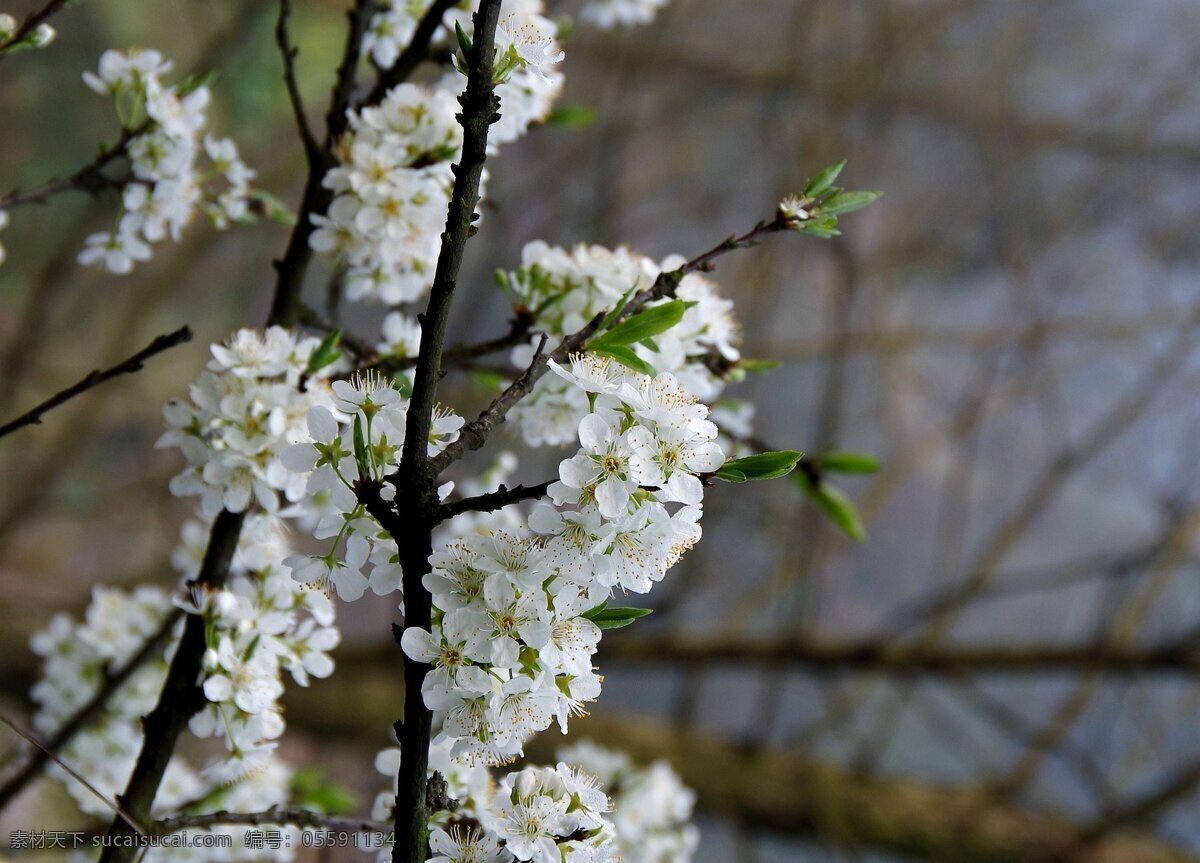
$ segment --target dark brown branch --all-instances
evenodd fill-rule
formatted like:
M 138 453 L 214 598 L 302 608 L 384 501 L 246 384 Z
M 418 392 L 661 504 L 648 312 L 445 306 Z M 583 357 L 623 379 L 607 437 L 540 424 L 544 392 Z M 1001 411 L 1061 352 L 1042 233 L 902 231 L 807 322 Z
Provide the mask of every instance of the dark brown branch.
M 133 656 L 117 669 L 105 669 L 103 682 L 91 699 L 71 716 L 44 744 L 43 748 L 35 748 L 30 757 L 0 788 L 0 812 L 4 809 L 45 766 L 51 757 L 51 753 L 58 753 L 70 742 L 73 737 L 96 719 L 110 698 L 144 662 L 162 649 L 182 615 L 182 611 L 174 610 L 163 622 L 154 635 L 147 639 Z
M 147 120 L 135 127 L 123 130 L 119 138 L 113 145 L 104 148 L 94 161 L 67 176 L 51 180 L 38 187 L 26 191 L 14 190 L 0 198 L 0 211 L 23 205 L 44 203 L 51 197 L 62 192 L 76 190 L 95 196 L 107 189 L 122 189 L 126 181 L 111 177 L 105 173 L 105 168 L 117 159 L 126 155 L 130 142 L 149 129 L 151 121 Z
M 283 62 L 283 76 L 296 126 L 302 141 L 310 168 L 322 164 L 321 149 L 308 122 L 307 115 L 296 77 L 295 62 L 299 52 L 291 43 L 288 28 L 288 24 L 291 13 L 291 0 L 280 0 L 279 13 L 275 30 L 275 37 Z
M 242 826 L 288 825 L 334 831 L 377 833 L 390 831 L 390 824 L 368 820 L 341 818 L 310 810 L 275 807 L 261 812 L 245 813 L 222 811 L 197 815 L 189 815 L 160 820 L 148 826 L 149 835 L 163 836 L 183 830 L 235 825 Z
M 522 485 L 511 488 L 501 485 L 497 491 L 483 494 L 442 505 L 438 513 L 438 522 L 444 521 L 466 512 L 491 512 L 522 501 L 542 498 L 553 481 L 546 481 L 533 486 Z
M 140 823 L 147 822 L 160 784 L 178 740 L 191 718 L 207 703 L 199 680 L 205 648 L 205 620 L 200 614 L 187 615 L 184 631 L 169 668 L 163 688 L 154 710 L 142 720 L 144 738 L 139 756 L 125 790 L 119 799 L 120 807 Z M 218 590 L 226 582 L 244 518 L 244 514 L 222 511 L 214 521 L 201 570 L 192 585 L 203 590 Z M 128 845 L 133 830 L 123 819 L 113 820 L 108 832 L 109 843 L 101 855 L 101 863 L 130 863 L 141 850 Z
M 1032 812 L 1006 804 L 976 787 L 945 787 L 910 779 L 878 778 L 779 748 L 753 750 L 722 739 L 639 716 L 635 719 L 593 715 L 572 722 L 572 740 L 589 739 L 619 748 L 640 761 L 667 759 L 696 792 L 700 810 L 755 828 L 814 838 L 831 845 L 888 852 L 908 859 L 966 863 L 1195 863 L 1197 857 L 1143 832 L 1120 830 L 1096 839 L 1086 826 L 1054 812 Z M 539 735 L 527 745 L 527 754 L 536 761 L 553 761 L 557 735 Z
M 326 136 L 320 151 L 320 159 L 315 161 L 310 158 L 309 172 L 296 222 L 283 257 L 275 261 L 277 283 L 269 318 L 271 324 L 290 326 L 298 322 L 301 316 L 301 293 L 305 274 L 312 257 L 309 239 L 315 228 L 311 216 L 326 213 L 334 197 L 333 191 L 323 186 L 324 174 L 337 163 L 333 151 L 337 141 L 345 131 L 348 123 L 347 112 L 350 103 L 361 52 L 361 43 L 374 8 L 373 0 L 356 0 L 354 7 L 348 13 L 347 40 L 326 116 Z
M 435 0 L 419 22 L 409 43 L 392 66 L 382 71 L 377 82 L 359 106 L 379 104 L 386 96 L 388 91 L 407 80 L 421 63 L 428 58 L 430 43 L 441 26 L 445 13 L 456 5 L 459 0 Z
M 466 86 L 459 98 L 463 141 L 461 157 L 452 168 L 454 182 L 428 304 L 421 318 L 422 338 L 416 365 L 396 490 L 394 514 L 378 500 L 378 488 L 359 488 L 360 499 L 375 497 L 364 502 L 398 543 L 405 603 L 405 626 L 429 629 L 432 615 L 431 597 L 421 581 L 430 570 L 429 560 L 438 506 L 435 475 L 427 469 L 429 432 L 440 379 L 446 327 L 467 242 L 474 233 L 480 181 L 486 156 L 489 126 L 498 119 L 498 101 L 493 80 L 494 40 L 500 12 L 501 0 L 481 0 L 473 19 L 474 42 L 470 53 Z M 427 774 L 432 715 L 423 700 L 422 685 L 429 666 L 404 656 L 405 696 L 403 720 L 395 725 L 402 752 L 395 809 L 394 863 L 424 863 L 428 856 L 428 819 Z
M 458 440 L 451 444 L 438 456 L 430 461 L 430 469 L 436 475 L 467 452 L 481 448 L 491 431 L 504 420 L 509 410 L 528 394 L 536 383 L 547 371 L 549 359 L 564 364 L 571 355 L 584 349 L 588 338 L 595 334 L 608 312 L 601 312 L 578 331 L 565 337 L 549 356 L 538 353 L 523 375 L 503 392 L 474 420 L 464 427 Z M 780 215 L 771 221 L 761 222 L 745 234 L 733 236 L 674 270 L 660 274 L 651 286 L 637 293 L 629 300 L 621 314 L 622 319 L 635 313 L 651 302 L 672 296 L 685 275 L 699 271 L 711 271 L 715 260 L 731 251 L 751 247 L 770 234 L 793 229 Z
M 40 423 L 43 415 L 80 394 L 118 376 L 135 373 L 141 370 L 145 361 L 158 354 L 190 340 L 193 334 L 188 326 L 184 326 L 174 332 L 156 337 L 149 345 L 129 358 L 106 370 L 95 370 L 76 383 L 58 393 L 24 414 L 0 427 L 1 438 L 23 427 Z
M 920 674 L 951 675 L 965 674 L 1036 675 L 1069 672 L 1086 672 L 1120 677 L 1157 673 L 1191 675 L 1200 672 L 1200 656 L 1194 636 L 1157 646 L 1060 646 L 1044 645 L 1012 646 L 972 646 L 900 645 L 884 641 L 835 642 L 809 638 L 753 640 L 706 637 L 676 638 L 614 638 L 602 648 L 607 659 L 634 664 L 677 664 L 683 666 L 750 665 L 761 668 L 770 667 L 800 669 L 815 675 L 839 674 L 849 671 L 897 676 Z
M 0 61 L 2 61 L 10 49 L 22 42 L 32 34 L 35 29 L 66 6 L 71 0 L 49 0 L 43 6 L 30 13 L 22 22 L 12 36 L 7 40 L 0 42 Z

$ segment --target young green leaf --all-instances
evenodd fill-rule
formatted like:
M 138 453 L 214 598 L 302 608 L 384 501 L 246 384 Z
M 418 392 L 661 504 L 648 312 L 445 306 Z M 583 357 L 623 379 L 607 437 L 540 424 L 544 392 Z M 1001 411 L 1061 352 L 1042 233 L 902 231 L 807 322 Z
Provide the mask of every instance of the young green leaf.
M 809 198 L 817 197 L 829 189 L 840 174 L 846 164 L 846 159 L 838 163 L 825 168 L 808 181 L 803 190 L 804 197 Z
M 881 463 L 875 458 L 869 455 L 849 452 L 831 452 L 819 455 L 815 459 L 817 467 L 822 471 L 830 473 L 853 474 L 872 474 L 878 472 Z
M 739 483 L 748 481 L 772 479 L 785 476 L 793 471 L 803 454 L 796 451 L 779 451 L 762 453 L 728 461 L 715 473 L 715 478 L 728 482 Z
M 859 515 L 854 505 L 842 490 L 826 482 L 815 483 L 805 472 L 798 472 L 795 476 L 797 484 L 821 511 L 852 539 L 861 542 L 867 540 L 867 535 Z
M 342 333 L 339 329 L 333 331 L 326 336 L 310 356 L 306 368 L 306 373 L 311 374 L 329 365 L 339 359 L 342 353 L 339 347 Z
M 370 468 L 371 462 L 364 438 L 361 418 L 361 414 L 356 414 L 353 423 L 353 439 L 355 458 L 359 468 L 360 474 L 365 477 L 370 475 Z
M 656 373 L 654 368 L 638 356 L 631 348 L 618 345 L 595 347 L 589 346 L 589 350 L 599 355 L 608 357 L 638 373 L 652 376 Z
M 545 120 L 546 124 L 572 130 L 585 128 L 593 124 L 596 119 L 596 111 L 591 107 L 579 105 L 568 105 L 555 108 Z
M 635 620 L 650 614 L 652 609 L 623 607 L 617 608 L 608 608 L 606 602 L 582 615 L 597 625 L 601 630 L 621 628 L 629 625 Z
M 839 191 L 826 200 L 814 212 L 826 216 L 839 216 L 866 207 L 880 197 L 882 193 L 874 191 Z
M 589 341 L 590 348 L 632 345 L 667 331 L 680 322 L 687 307 L 683 301 L 675 300 L 643 310 L 621 322 L 608 331 Z
M 610 328 L 614 322 L 624 310 L 630 298 L 639 286 L 636 281 L 621 297 L 608 314 L 603 319 L 598 329 L 602 332 Z
M 737 361 L 736 367 L 748 373 L 764 373 L 780 367 L 781 363 L 778 361 L 744 358 Z

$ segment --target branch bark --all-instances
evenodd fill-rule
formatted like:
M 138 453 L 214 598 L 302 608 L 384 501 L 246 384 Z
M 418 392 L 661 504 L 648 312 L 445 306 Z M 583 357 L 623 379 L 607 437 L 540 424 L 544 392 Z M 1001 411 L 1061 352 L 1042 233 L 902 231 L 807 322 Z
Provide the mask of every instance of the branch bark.
M 941 787 L 913 780 L 868 778 L 841 767 L 777 749 L 751 751 L 718 738 L 639 717 L 635 720 L 591 715 L 572 722 L 572 739 L 589 738 L 627 751 L 637 760 L 667 759 L 697 793 L 700 809 L 746 826 L 819 839 L 824 843 L 876 850 L 944 863 L 1195 863 L 1197 858 L 1140 831 L 1114 832 L 1102 838 L 1092 836 L 1089 828 L 1058 814 L 1029 812 L 1000 802 L 978 789 Z M 527 747 L 532 761 L 552 761 L 559 741 L 542 734 Z
M 433 530 L 439 509 L 435 473 L 429 470 L 428 439 L 440 376 L 446 326 L 467 241 L 476 231 L 474 224 L 489 127 L 497 118 L 498 101 L 493 80 L 494 41 L 502 0 L 481 0 L 473 20 L 473 41 L 466 86 L 459 99 L 462 110 L 458 118 L 464 130 L 462 157 L 452 168 L 455 179 L 429 301 L 421 320 L 422 339 L 417 361 L 396 488 L 397 529 L 389 529 L 390 515 L 381 520 L 398 544 L 405 601 L 405 625 L 429 629 L 432 615 L 431 598 L 421 579 L 429 572 Z M 395 816 L 394 863 L 424 863 L 428 856 L 427 770 L 432 716 L 422 699 L 421 685 L 430 667 L 404 656 L 405 692 L 404 719 L 395 726 L 401 749 Z M 371 511 L 385 510 L 375 488 Z
M 192 332 L 188 326 L 183 326 L 174 332 L 156 337 L 148 346 L 125 360 L 106 370 L 94 370 L 79 381 L 56 394 L 24 414 L 0 427 L 0 438 L 27 426 L 40 423 L 44 414 L 86 391 L 122 375 L 135 373 L 141 370 L 146 360 L 173 347 L 191 340 Z
M 193 715 L 204 706 L 205 696 L 198 681 L 205 647 L 204 618 L 199 615 L 188 615 L 182 637 L 173 657 L 162 692 L 154 710 L 143 719 L 143 744 L 125 791 L 119 798 L 120 808 L 131 815 L 138 823 L 148 823 L 156 794 L 179 737 Z M 222 511 L 214 521 L 201 571 L 193 582 L 199 588 L 214 589 L 221 587 L 226 581 L 244 518 L 244 514 Z M 129 842 L 135 831 L 124 819 L 116 818 L 110 826 L 100 863 L 130 863 L 141 850 Z

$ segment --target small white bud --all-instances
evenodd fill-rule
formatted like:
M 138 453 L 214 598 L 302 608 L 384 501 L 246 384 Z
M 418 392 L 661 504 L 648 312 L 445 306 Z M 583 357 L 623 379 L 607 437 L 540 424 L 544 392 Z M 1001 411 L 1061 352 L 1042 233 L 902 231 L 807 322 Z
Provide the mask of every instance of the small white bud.
M 11 14 L 5 13 L 0 13 L 0 42 L 4 42 L 8 40 L 13 36 L 17 29 L 17 21 Z
M 34 47 L 39 48 L 46 47 L 54 41 L 57 35 L 56 31 L 51 25 L 43 23 L 36 28 L 32 36 Z

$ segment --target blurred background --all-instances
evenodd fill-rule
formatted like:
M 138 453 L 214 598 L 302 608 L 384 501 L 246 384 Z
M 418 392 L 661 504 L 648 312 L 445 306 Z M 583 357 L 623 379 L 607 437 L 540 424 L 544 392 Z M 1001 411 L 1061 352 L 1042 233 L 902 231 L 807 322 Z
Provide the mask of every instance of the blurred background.
M 595 110 L 588 128 L 540 128 L 490 162 L 489 200 L 451 327 L 460 338 L 503 333 L 507 312 L 489 273 L 515 264 L 525 241 L 624 243 L 654 256 L 697 253 L 761 218 L 819 168 L 847 157 L 846 186 L 885 190 L 882 201 L 846 219 L 837 242 L 785 235 L 721 261 L 716 277 L 744 321 L 747 354 L 783 365 L 730 391 L 758 404 L 757 434 L 775 448 L 873 453 L 884 465 L 877 475 L 836 479 L 858 508 L 868 539 L 852 541 L 788 482 L 722 488 L 707 499 L 704 540 L 649 598 L 658 614 L 605 638 L 598 660 L 607 678 L 604 696 L 577 732 L 647 759 L 665 755 L 697 792 L 702 863 L 713 861 L 1200 861 L 1200 558 L 1200 416 L 1200 252 L 1200 7 L 1190 0 L 1011 2 L 1003 0 L 676 0 L 649 27 L 606 34 L 580 28 L 567 44 L 565 105 Z M 174 583 L 167 557 L 193 504 L 167 495 L 178 454 L 154 449 L 163 400 L 183 392 L 207 359 L 207 344 L 263 319 L 287 229 L 267 222 L 220 234 L 200 224 L 125 279 L 74 265 L 83 236 L 105 225 L 112 208 L 76 193 L 14 212 L 0 274 L 0 421 L 95 369 L 188 322 L 196 340 L 0 442 L 0 706 L 23 719 L 37 670 L 26 641 L 60 609 L 82 614 L 92 584 Z M 261 186 L 295 205 L 305 170 L 282 89 L 271 1 L 87 0 L 56 17 L 58 44 L 8 60 L 0 71 L 0 188 L 34 185 L 92 160 L 98 142 L 117 137 L 109 106 L 79 81 L 105 47 L 159 47 L 186 73 L 217 68 L 211 126 L 237 139 Z M 391 604 L 355 604 L 334 678 L 288 696 L 288 759 L 321 768 L 356 792 L 363 811 L 380 784 L 367 766 L 400 709 L 400 657 L 388 634 Z M 342 3 L 297 0 L 294 18 L 301 84 L 314 116 L 325 103 L 343 38 Z M 0 830 L 78 821 L 42 787 L 0 821 Z M 349 329 L 374 341 L 378 310 L 346 309 Z M 462 382 L 454 402 L 468 412 L 486 396 Z M 0 762 L 23 751 L 4 731 Z M 309 287 L 319 305 L 325 283 L 317 267 Z M 18 17 L 35 4 L 9 0 Z

